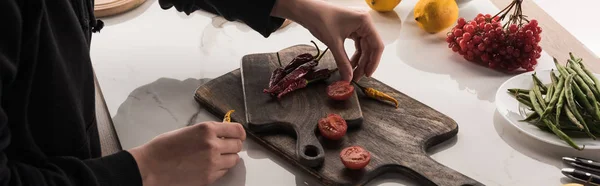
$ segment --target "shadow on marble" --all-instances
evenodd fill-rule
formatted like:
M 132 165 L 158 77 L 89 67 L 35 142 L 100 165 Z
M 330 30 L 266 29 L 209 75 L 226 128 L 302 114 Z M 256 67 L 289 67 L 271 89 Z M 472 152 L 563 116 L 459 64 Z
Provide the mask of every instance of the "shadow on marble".
M 246 167 L 244 162 L 244 158 L 239 160 L 241 161 L 232 168 L 222 177 L 215 182 L 215 183 L 211 184 L 211 186 L 242 186 L 246 185 Z
M 393 11 L 384 13 L 380 13 L 376 11 L 371 10 L 367 12 L 370 14 L 376 29 L 380 35 L 381 38 L 384 42 L 384 46 L 395 42 L 399 38 L 399 34 L 402 27 L 402 21 L 397 12 Z
M 200 48 L 203 53 L 207 55 L 213 52 L 211 49 L 219 45 L 218 40 L 220 35 L 227 36 L 225 37 L 231 38 L 231 36 L 225 31 L 224 27 L 228 25 L 235 25 L 236 29 L 242 32 L 246 33 L 252 30 L 251 28 L 244 24 L 239 22 L 234 22 L 226 20 L 223 16 L 211 15 L 211 22 L 205 26 L 201 32 L 200 41 Z
M 218 119 L 197 104 L 193 97 L 194 92 L 196 88 L 204 83 L 209 81 L 209 79 L 187 79 L 183 81 L 166 78 L 161 78 L 151 83 L 134 89 L 123 103 L 119 107 L 116 114 L 113 119 L 114 124 L 119 136 L 123 149 L 129 149 L 144 144 L 160 134 L 180 128 L 188 125 L 205 121 L 217 121 Z
M 464 8 L 462 7 L 469 6 L 467 5 L 473 1 L 474 0 L 456 0 L 457 4 L 459 8 Z
M 397 49 L 397 54 L 400 59 L 409 66 L 422 71 L 432 73 L 448 75 L 458 83 L 458 89 L 467 91 L 477 95 L 477 99 L 494 102 L 496 90 L 505 81 L 511 77 L 511 75 L 502 73 L 465 60 L 464 58 L 457 54 L 452 52 L 448 47 L 448 43 L 445 41 L 446 33 L 450 28 L 437 34 L 430 34 L 424 31 L 419 27 L 414 19 L 412 11 L 403 22 Z M 474 17 L 480 12 L 474 5 L 462 8 L 459 17 Z
M 135 18 L 139 16 L 145 12 L 150 8 L 160 8 L 160 6 L 151 6 L 158 0 L 146 0 L 145 2 L 136 8 L 126 12 L 116 15 L 109 16 L 98 18 L 96 19 L 102 20 L 105 24 L 106 26 L 110 26 L 120 24 L 126 22 Z
M 115 127 L 119 134 L 120 141 L 124 149 L 129 149 L 143 144 L 160 134 L 180 128 L 205 121 L 221 121 L 197 103 L 193 97 L 194 91 L 201 85 L 209 81 L 211 79 L 187 79 L 183 81 L 175 79 L 165 78 L 160 78 L 154 82 L 144 85 L 133 90 L 128 97 L 120 106 L 113 120 Z M 318 185 L 318 181 L 272 153 L 249 138 L 243 144 L 243 149 L 251 159 L 269 159 L 296 176 L 297 185 Z M 232 186 L 245 185 L 246 179 L 246 169 L 243 158 L 242 161 L 222 178 L 213 185 L 218 186 Z
M 296 185 L 299 186 L 319 186 L 321 185 L 317 179 L 301 170 L 297 168 L 291 163 L 276 155 L 272 152 L 268 150 L 264 147 L 251 140 L 248 140 L 244 143 L 248 145 L 246 152 L 249 158 L 256 159 L 268 159 L 285 169 L 292 174 L 295 175 Z M 296 143 L 295 139 L 291 138 L 286 138 L 288 143 L 294 147 Z
M 317 179 L 301 170 L 296 167 L 292 164 L 280 157 L 258 144 L 252 141 L 245 142 L 250 146 L 247 151 L 247 155 L 251 158 L 256 159 L 262 159 L 266 158 L 270 160 L 283 168 L 295 176 L 296 184 L 298 186 L 319 186 L 321 185 Z M 295 145 L 295 139 L 289 138 L 290 142 L 293 142 L 293 145 Z
M 501 138 L 505 142 L 512 148 L 521 153 L 531 158 L 546 164 L 551 165 L 557 168 L 557 171 L 568 166 L 563 164 L 561 158 L 565 156 L 576 156 L 594 159 L 600 159 L 600 150 L 587 150 L 579 151 L 572 148 L 558 146 L 546 143 L 536 139 L 522 132 L 514 126 L 504 119 L 504 118 L 496 109 L 494 116 L 494 126 L 497 133 Z
M 257 159 L 262 159 L 269 158 L 273 155 L 270 155 L 270 151 L 269 151 L 262 146 L 253 141 L 252 140 L 251 138 L 243 143 L 247 146 L 245 150 L 246 150 L 247 154 L 250 158 Z

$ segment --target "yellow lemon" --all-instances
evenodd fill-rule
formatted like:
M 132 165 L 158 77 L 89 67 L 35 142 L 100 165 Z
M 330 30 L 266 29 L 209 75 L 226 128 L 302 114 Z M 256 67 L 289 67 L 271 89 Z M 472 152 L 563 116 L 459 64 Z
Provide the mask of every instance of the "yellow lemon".
M 416 21 L 419 26 L 427 32 L 432 33 L 436 33 L 441 31 L 453 25 L 457 21 L 459 12 L 458 6 L 455 0 L 419 0 L 415 6 L 414 11 L 414 16 Z
M 365 0 L 365 1 L 369 6 L 372 9 L 379 12 L 388 12 L 393 10 L 401 1 L 402 0 Z

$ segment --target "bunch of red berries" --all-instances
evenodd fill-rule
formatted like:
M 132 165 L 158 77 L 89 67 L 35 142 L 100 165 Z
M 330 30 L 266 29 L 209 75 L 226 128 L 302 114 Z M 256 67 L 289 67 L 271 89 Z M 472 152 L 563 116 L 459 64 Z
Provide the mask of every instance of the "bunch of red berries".
M 520 69 L 532 71 L 536 65 L 542 49 L 539 45 L 541 39 L 540 35 L 542 31 L 538 24 L 537 20 L 528 20 L 521 13 L 520 4 L 521 0 L 515 0 L 511 5 L 501 12 L 506 11 L 502 16 L 495 16 L 479 14 L 475 19 L 467 22 L 464 18 L 459 18 L 456 25 L 447 35 L 448 47 L 463 56 L 466 60 L 479 63 L 490 68 L 497 69 L 504 71 L 514 71 Z M 510 21 L 502 25 L 501 21 L 513 6 L 517 6 L 516 15 L 511 15 Z

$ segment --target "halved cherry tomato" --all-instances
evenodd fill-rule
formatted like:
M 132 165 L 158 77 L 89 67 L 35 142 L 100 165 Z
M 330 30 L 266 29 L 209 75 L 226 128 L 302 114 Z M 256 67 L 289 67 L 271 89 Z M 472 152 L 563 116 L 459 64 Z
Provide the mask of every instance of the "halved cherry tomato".
M 327 93 L 329 98 L 335 100 L 341 101 L 349 99 L 354 91 L 354 86 L 352 86 L 349 82 L 345 81 L 338 81 L 331 84 L 327 87 Z
M 360 146 L 351 146 L 346 148 L 341 151 L 340 156 L 341 160 L 345 167 L 349 169 L 356 170 L 364 168 L 367 164 L 369 164 L 371 157 L 370 152 L 366 150 Z
M 322 135 L 326 138 L 332 140 L 338 140 L 342 138 L 345 134 L 347 130 L 347 126 L 346 122 L 340 115 L 336 114 L 328 114 L 327 117 L 321 118 L 318 122 L 318 127 L 321 134 Z

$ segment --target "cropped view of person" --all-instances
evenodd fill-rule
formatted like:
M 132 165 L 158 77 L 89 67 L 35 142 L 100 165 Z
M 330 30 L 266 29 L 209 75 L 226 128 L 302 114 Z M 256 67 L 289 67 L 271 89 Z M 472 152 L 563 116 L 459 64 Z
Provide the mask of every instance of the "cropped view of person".
M 95 99 L 94 76 L 90 55 L 90 47 L 93 43 L 92 36 L 102 29 L 103 23 L 94 17 L 93 0 L 33 0 L 29 1 L 3 0 L 0 4 L 0 20 L 3 24 L 0 35 L 0 185 L 34 185 L 38 186 L 51 185 L 75 186 L 128 185 L 161 186 L 166 185 L 193 186 L 211 184 L 220 178 L 239 162 L 239 153 L 246 138 L 245 129 L 238 123 L 205 122 L 182 128 L 159 135 L 146 144 L 101 158 L 99 137 L 95 115 Z M 349 81 L 371 76 L 377 68 L 384 48 L 383 43 L 368 13 L 337 6 L 321 0 L 159 0 L 160 7 L 151 7 L 190 13 L 201 10 L 220 15 L 231 21 L 241 21 L 263 36 L 268 37 L 287 19 L 298 23 L 329 48 L 334 57 L 343 80 Z M 343 46 L 346 39 L 354 40 L 356 52 L 349 56 Z M 158 35 L 154 37 L 169 37 Z

